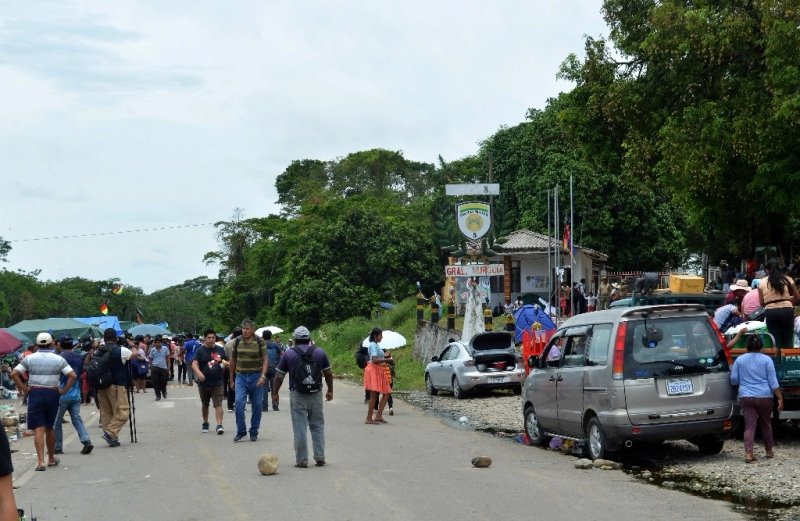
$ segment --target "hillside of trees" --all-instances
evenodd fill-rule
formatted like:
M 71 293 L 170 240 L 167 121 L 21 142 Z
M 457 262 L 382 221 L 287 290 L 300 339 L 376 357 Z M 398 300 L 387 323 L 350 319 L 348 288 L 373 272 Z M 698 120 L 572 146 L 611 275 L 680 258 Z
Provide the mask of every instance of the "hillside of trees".
M 219 249 L 205 255 L 205 261 L 219 265 L 219 279 L 200 278 L 147 295 L 128 285 L 120 296 L 108 293 L 117 280 L 96 281 L 74 278 L 55 282 L 38 280 L 37 273 L 0 272 L 0 325 L 43 316 L 95 315 L 99 296 L 109 296 L 109 306 L 129 320 L 138 306 L 148 319 L 168 321 L 175 331 L 195 331 L 208 324 L 225 331 L 246 315 L 262 323 L 305 324 L 311 327 L 352 317 L 369 317 L 380 301 L 399 301 L 415 293 L 418 281 L 427 295 L 442 285 L 442 268 L 452 236 L 452 199 L 444 196 L 445 183 L 489 182 L 489 171 L 502 190 L 495 207 L 497 228 L 547 231 L 547 190 L 575 176 L 574 236 L 577 243 L 608 253 L 615 269 L 650 270 L 683 265 L 691 256 L 706 252 L 711 260 L 749 258 L 757 244 L 777 245 L 786 255 L 800 238 L 800 212 L 794 198 L 800 185 L 800 5 L 794 0 L 661 1 L 652 0 L 605 0 L 602 9 L 610 31 L 609 40 L 587 37 L 583 57 L 567 56 L 558 74 L 575 87 L 547 101 L 543 109 L 529 109 L 520 123 L 487 136 L 472 156 L 440 159 L 434 164 L 415 161 L 397 150 L 369 149 L 330 159 L 296 159 L 276 178 L 280 215 L 244 216 L 239 212 L 216 226 Z M 0 239 L 0 259 L 7 255 L 10 244 Z M 562 190 L 561 208 L 569 207 L 568 190 Z

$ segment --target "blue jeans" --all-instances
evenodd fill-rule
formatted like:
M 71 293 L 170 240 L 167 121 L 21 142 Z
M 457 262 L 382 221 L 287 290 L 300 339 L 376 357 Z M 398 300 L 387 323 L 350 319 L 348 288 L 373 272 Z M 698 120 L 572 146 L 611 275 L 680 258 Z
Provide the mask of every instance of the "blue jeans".
M 60 398 L 59 405 L 54 425 L 55 437 L 55 450 L 63 450 L 63 438 L 62 423 L 65 412 L 69 411 L 71 421 L 78 434 L 81 443 L 85 444 L 89 442 L 90 438 L 87 430 L 80 415 L 81 398 L 79 396 L 72 398 Z
M 324 444 L 325 446 L 324 431 L 323 400 L 323 391 L 309 394 L 290 391 L 290 407 L 294 438 L 294 445 L 296 456 L 296 463 L 308 462 L 307 430 L 311 432 L 314 460 L 318 462 L 325 460 Z
M 251 373 L 237 373 L 235 377 L 235 413 L 237 430 L 237 434 L 247 434 L 247 427 L 245 421 L 245 408 L 248 396 L 251 403 L 251 417 L 250 436 L 257 436 L 259 430 L 262 413 L 262 405 L 264 396 L 263 387 L 256 387 L 262 373 L 258 372 Z

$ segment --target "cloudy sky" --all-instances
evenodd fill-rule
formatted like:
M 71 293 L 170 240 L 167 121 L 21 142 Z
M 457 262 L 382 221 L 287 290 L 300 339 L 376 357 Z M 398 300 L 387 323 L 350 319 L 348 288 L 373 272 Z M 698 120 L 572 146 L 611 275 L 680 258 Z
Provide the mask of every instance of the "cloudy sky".
M 81 276 L 95 280 L 115 277 L 150 292 L 202 275 L 215 276 L 217 268 L 203 265 L 203 254 L 217 248 L 212 222 L 229 219 L 237 207 L 249 218 L 278 212 L 274 180 L 292 160 L 308 158 L 327 160 L 374 147 L 402 150 L 408 159 L 435 163 L 438 154 L 450 161 L 476 152 L 478 143 L 503 126 L 521 122 L 528 107 L 543 107 L 546 99 L 572 87 L 556 78 L 557 67 L 570 52 L 582 55 L 584 35 L 607 35 L 598 0 L 456 1 L 254 1 L 160 0 L 123 2 L 2 0 L 0 15 L 0 161 L 3 200 L 0 206 L 0 237 L 13 242 L 6 269 L 41 272 L 42 281 Z

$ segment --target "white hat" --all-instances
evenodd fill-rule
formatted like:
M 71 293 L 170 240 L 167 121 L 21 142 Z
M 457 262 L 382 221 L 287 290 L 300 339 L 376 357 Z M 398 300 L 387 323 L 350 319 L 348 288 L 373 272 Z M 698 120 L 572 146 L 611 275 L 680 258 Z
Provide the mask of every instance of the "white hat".
M 53 339 L 51 335 L 46 332 L 42 332 L 37 335 L 36 341 L 36 345 L 45 346 L 49 345 L 53 343 Z
M 749 283 L 744 279 L 740 279 L 735 282 L 737 283 L 729 288 L 733 291 L 742 290 L 748 292 L 751 288 Z

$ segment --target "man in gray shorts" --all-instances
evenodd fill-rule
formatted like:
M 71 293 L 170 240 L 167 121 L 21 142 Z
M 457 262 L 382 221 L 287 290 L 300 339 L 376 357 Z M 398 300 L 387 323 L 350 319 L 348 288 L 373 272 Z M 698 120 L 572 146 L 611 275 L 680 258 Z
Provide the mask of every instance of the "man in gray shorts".
M 223 397 L 223 370 L 227 363 L 227 358 L 224 349 L 216 345 L 217 336 L 214 330 L 208 328 L 204 333 L 203 343 L 196 351 L 191 367 L 198 383 L 198 388 L 202 406 L 202 432 L 206 434 L 209 430 L 208 416 L 209 412 L 209 401 L 213 402 L 217 424 L 215 432 L 219 435 L 224 434 L 222 401 Z

